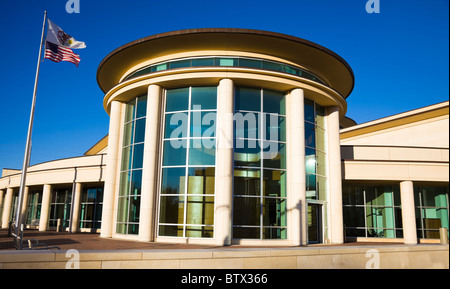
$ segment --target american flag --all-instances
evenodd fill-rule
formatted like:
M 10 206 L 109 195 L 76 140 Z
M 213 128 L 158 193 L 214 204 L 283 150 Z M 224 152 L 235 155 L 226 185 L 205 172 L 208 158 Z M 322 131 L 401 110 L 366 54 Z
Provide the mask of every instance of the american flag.
M 49 59 L 55 62 L 66 61 L 70 62 L 74 64 L 78 67 L 78 65 L 80 61 L 80 57 L 76 54 L 69 48 L 52 43 L 46 40 L 45 45 L 45 59 Z

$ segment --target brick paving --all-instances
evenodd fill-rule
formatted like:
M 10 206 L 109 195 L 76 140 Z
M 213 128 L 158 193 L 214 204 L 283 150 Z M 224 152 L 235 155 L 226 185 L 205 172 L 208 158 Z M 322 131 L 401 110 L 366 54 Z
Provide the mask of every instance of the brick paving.
M 77 250 L 126 250 L 135 249 L 139 250 L 160 249 L 204 249 L 227 248 L 272 248 L 268 246 L 244 246 L 236 245 L 221 247 L 210 245 L 202 245 L 171 243 L 160 243 L 142 242 L 127 240 L 108 239 L 102 238 L 96 233 L 75 233 L 48 231 L 44 232 L 40 232 L 36 230 L 24 230 L 24 239 L 36 239 L 40 242 L 50 246 L 57 246 L 62 250 L 76 249 Z M 0 229 L 0 250 L 15 250 L 12 237 L 7 236 L 7 229 Z M 309 245 L 306 247 L 325 246 L 365 246 L 363 245 L 379 246 L 396 244 L 398 245 L 402 243 L 369 243 L 354 242 L 335 245 L 320 244 L 316 245 Z

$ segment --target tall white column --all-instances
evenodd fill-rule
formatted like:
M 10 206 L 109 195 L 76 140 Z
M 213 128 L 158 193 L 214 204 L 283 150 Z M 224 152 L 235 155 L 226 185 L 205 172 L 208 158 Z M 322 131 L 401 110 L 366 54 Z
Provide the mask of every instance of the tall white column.
M 329 222 L 330 242 L 336 244 L 340 244 L 344 242 L 343 221 L 342 194 L 341 164 L 340 141 L 339 110 L 338 107 L 327 107 L 327 130 L 328 146 L 327 155 L 329 167 L 328 173 L 329 195 L 329 199 L 330 217 Z
M 290 243 L 295 246 L 307 245 L 307 215 L 306 192 L 305 159 L 305 132 L 304 109 L 304 93 L 303 89 L 297 88 L 292 91 L 286 96 L 287 140 L 287 168 L 288 172 L 287 176 L 288 180 L 288 208 L 289 216 L 288 231 Z
M 402 220 L 404 243 L 407 244 L 414 245 L 418 243 L 417 240 L 417 233 L 415 212 L 414 195 L 413 181 L 404 181 L 400 183 L 400 192 L 402 215 Z
M 46 183 L 43 187 L 43 194 L 41 206 L 41 211 L 39 225 L 39 231 L 46 231 L 48 228 L 49 217 L 51 200 L 51 194 L 52 186 Z
M 108 238 L 112 237 L 113 229 L 114 205 L 116 181 L 117 181 L 117 176 L 116 176 L 119 159 L 120 130 L 121 124 L 121 119 L 122 103 L 112 100 L 110 114 L 110 123 L 108 139 L 108 147 L 106 159 L 105 179 L 104 188 L 103 206 L 102 213 L 101 232 L 100 236 L 104 238 Z
M 71 225 L 71 232 L 74 233 L 78 231 L 79 227 L 79 213 L 81 201 L 81 196 L 82 184 L 80 183 L 76 183 L 75 186 L 75 190 L 73 204 L 73 210 L 71 218 L 72 218 Z
M 155 217 L 156 205 L 158 170 L 158 156 L 160 139 L 159 127 L 160 129 L 161 95 L 161 88 L 157 85 L 151 85 L 148 87 L 147 104 L 145 135 L 145 140 L 143 160 L 142 185 L 139 232 L 139 240 L 144 242 L 153 241 L 156 223 Z
M 4 203 L 2 217 L 2 228 L 8 228 L 9 226 L 10 217 L 11 211 L 12 202 L 13 194 L 13 188 L 7 188 L 6 193 L 4 200 Z
M 215 238 L 216 245 L 230 245 L 232 237 L 232 216 L 233 172 L 233 126 L 234 104 L 234 84 L 232 80 L 228 79 L 222 79 L 219 83 L 218 89 L 216 133 L 217 137 L 216 151 L 215 206 L 214 224 Z
M 5 190 L 0 190 L 0 212 L 3 212 L 3 208 L 4 204 L 3 203 L 5 192 Z M 2 225 L 2 218 L 0 218 L 0 225 Z

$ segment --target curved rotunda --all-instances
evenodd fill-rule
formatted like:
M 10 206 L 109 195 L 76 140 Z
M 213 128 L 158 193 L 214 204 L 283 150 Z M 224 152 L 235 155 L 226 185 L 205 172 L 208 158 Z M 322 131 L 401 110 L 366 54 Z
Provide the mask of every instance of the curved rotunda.
M 339 128 L 347 108 L 346 99 L 353 89 L 354 77 L 350 66 L 335 53 L 319 45 L 296 37 L 270 32 L 242 29 L 193 29 L 160 34 L 137 40 L 114 50 L 98 66 L 97 81 L 105 93 L 104 106 L 110 117 L 101 229 L 101 236 L 160 242 L 183 242 L 224 245 L 229 244 L 279 244 L 300 245 L 314 242 L 343 243 L 342 192 Z

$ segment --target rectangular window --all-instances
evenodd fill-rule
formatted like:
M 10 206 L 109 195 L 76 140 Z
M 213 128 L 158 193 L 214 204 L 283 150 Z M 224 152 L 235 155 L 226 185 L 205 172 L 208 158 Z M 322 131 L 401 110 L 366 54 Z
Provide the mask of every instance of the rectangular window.
M 386 238 L 401 238 L 403 235 L 401 219 L 401 207 L 396 204 L 400 203 L 395 199 L 399 197 L 399 185 L 381 185 L 375 186 L 367 185 L 349 184 L 343 186 L 343 204 L 344 224 L 346 227 L 346 235 L 349 237 L 363 237 Z
M 142 180 L 142 174 L 144 147 L 147 100 L 147 96 L 143 95 L 127 103 L 124 118 L 124 128 L 122 148 L 122 154 L 117 218 L 116 232 L 122 234 L 138 234 L 139 230 L 139 223 L 140 203 Z M 85 216 L 97 214 L 99 204 L 93 204 L 85 203 L 82 207 L 82 212 Z M 94 227 L 99 225 L 98 220 L 91 220 L 92 224 L 87 220 L 81 225 Z
M 285 101 L 284 93 L 275 91 L 253 88 L 237 87 L 235 91 L 234 177 L 233 208 L 233 238 L 268 239 L 287 239 L 286 184 L 286 152 Z
M 449 205 L 448 196 L 449 186 L 414 186 L 416 214 L 417 234 L 419 238 L 432 239 L 440 239 L 440 234 L 439 229 L 444 226 L 449 231 Z
M 81 196 L 80 221 L 80 228 L 100 229 L 101 225 L 102 206 L 103 200 L 103 187 L 93 187 L 89 188 L 83 188 Z
M 215 171 L 216 141 L 216 133 L 217 87 L 190 87 L 166 91 L 166 103 L 162 164 L 162 174 L 160 192 L 158 236 L 172 237 L 213 238 L 214 228 Z

